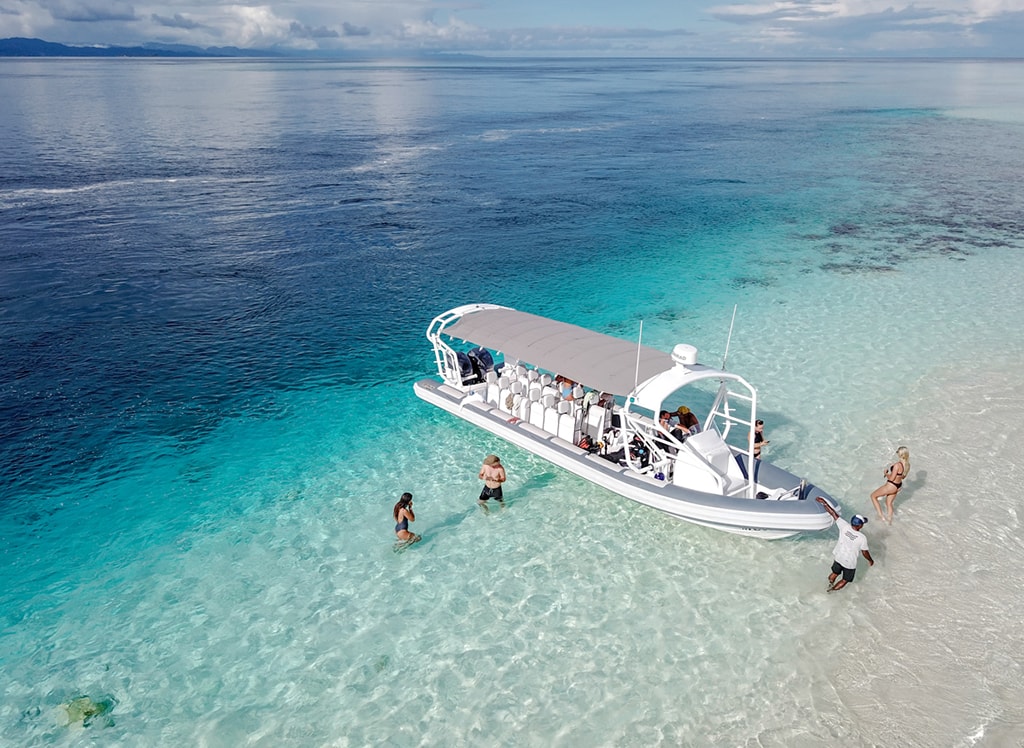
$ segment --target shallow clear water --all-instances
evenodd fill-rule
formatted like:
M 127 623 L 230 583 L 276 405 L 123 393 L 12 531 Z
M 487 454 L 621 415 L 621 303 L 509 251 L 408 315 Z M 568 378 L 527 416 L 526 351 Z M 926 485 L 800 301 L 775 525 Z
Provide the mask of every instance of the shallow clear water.
M 49 60 L 0 63 L 0 162 L 1 530 L 5 584 L 0 594 L 0 740 L 15 744 L 367 745 L 675 745 L 1002 745 L 1023 739 L 1021 601 L 1010 583 L 1022 549 L 1015 446 L 1021 442 L 1021 265 L 1022 63 L 468 62 L 441 65 Z M 773 461 L 811 475 L 853 510 L 871 515 L 867 496 L 898 443 L 911 446 L 912 474 L 891 528 L 874 521 L 866 529 L 877 564 L 839 596 L 823 593 L 835 531 L 771 544 L 684 525 L 582 482 L 418 402 L 410 386 L 432 366 L 423 332 L 432 315 L 458 304 L 484 299 L 618 334 L 664 348 L 690 341 L 708 362 L 720 363 L 734 304 L 739 310 L 727 362 L 759 386 Z M 499 451 L 510 470 L 508 509 L 484 515 L 475 507 L 479 459 Z M 394 554 L 390 508 L 403 489 L 415 493 L 420 545 Z M 59 705 L 82 693 L 116 700 L 108 725 L 68 726 Z

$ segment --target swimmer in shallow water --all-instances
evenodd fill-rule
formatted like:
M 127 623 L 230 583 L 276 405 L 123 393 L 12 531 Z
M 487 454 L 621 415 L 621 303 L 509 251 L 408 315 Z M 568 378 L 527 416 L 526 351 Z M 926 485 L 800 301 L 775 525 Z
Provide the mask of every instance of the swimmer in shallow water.
M 399 500 L 395 505 L 393 509 L 393 516 L 396 523 L 395 528 L 396 537 L 401 541 L 407 542 L 415 542 L 421 538 L 409 530 L 409 523 L 415 520 L 415 515 L 412 508 L 412 497 L 411 493 L 406 492 L 401 495 Z
M 487 501 L 494 498 L 503 508 L 504 504 L 502 486 L 507 478 L 507 474 L 498 456 L 491 454 L 485 457 L 477 478 L 485 482 L 478 499 L 479 505 L 488 511 Z
M 892 524 L 894 512 L 894 505 L 895 499 L 909 473 L 909 449 L 905 446 L 899 446 L 896 451 L 897 460 L 884 471 L 885 483 L 873 491 L 870 497 L 880 519 Z M 886 509 L 884 513 L 880 503 L 881 498 L 885 499 Z

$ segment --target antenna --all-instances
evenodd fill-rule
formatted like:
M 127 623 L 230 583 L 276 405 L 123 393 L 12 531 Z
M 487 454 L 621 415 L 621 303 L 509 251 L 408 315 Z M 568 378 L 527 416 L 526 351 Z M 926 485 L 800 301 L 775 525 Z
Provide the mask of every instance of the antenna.
M 643 321 L 641 318 L 639 332 L 637 352 L 634 386 L 634 392 L 638 384 L 639 370 L 641 349 Z
M 722 368 L 723 372 L 726 368 L 726 363 L 732 336 L 736 313 L 738 305 L 734 305 L 729 331 L 721 368 Z

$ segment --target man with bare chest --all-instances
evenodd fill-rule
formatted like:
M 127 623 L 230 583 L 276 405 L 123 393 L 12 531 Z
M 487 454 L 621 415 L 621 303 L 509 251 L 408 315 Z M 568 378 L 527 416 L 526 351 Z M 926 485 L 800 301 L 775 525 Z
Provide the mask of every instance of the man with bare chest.
M 484 486 L 479 497 L 478 501 L 485 509 L 489 499 L 495 499 L 503 506 L 502 484 L 506 479 L 506 472 L 498 456 L 490 454 L 484 460 L 478 476 L 484 482 Z

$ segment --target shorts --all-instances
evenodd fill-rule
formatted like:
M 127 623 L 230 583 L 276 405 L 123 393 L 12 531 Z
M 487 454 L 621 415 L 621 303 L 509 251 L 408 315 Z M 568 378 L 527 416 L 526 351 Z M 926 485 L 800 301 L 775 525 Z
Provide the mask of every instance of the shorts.
M 492 498 L 500 502 L 503 502 L 503 496 L 502 487 L 500 486 L 492 488 L 485 485 L 479 497 L 479 501 L 484 502 Z
M 849 583 L 854 580 L 855 572 L 857 570 L 847 568 L 841 565 L 837 561 L 832 563 L 831 572 L 837 575 L 841 573 L 845 582 Z

